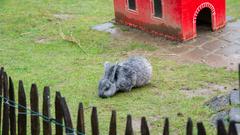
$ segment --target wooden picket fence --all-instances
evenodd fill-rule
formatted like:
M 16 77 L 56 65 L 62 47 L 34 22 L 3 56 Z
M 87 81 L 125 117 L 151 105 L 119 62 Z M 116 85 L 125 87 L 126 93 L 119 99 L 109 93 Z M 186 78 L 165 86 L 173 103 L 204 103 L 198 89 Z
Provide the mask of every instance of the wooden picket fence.
M 30 132 L 27 132 L 27 115 L 31 115 L 31 122 L 29 125 L 31 126 L 31 135 L 38 135 L 42 132 L 41 134 L 46 135 L 50 135 L 55 133 L 57 135 L 61 135 L 65 134 L 70 135 L 85 135 L 84 110 L 82 102 L 78 107 L 77 127 L 74 129 L 71 117 L 65 98 L 61 96 L 60 92 L 56 92 L 55 101 L 55 118 L 50 118 L 50 91 L 49 87 L 44 87 L 43 96 L 43 100 L 42 113 L 40 113 L 39 108 L 39 99 L 37 85 L 32 83 L 30 94 L 30 109 L 27 108 L 25 92 L 23 82 L 19 80 L 18 89 L 18 104 L 15 100 L 13 81 L 1 67 L 0 71 L 0 124 L 2 135 L 9 135 L 9 133 L 12 135 L 25 135 Z M 234 122 L 230 122 L 228 132 L 225 128 L 225 126 L 222 120 L 217 121 L 217 135 L 237 135 L 237 131 Z M 91 135 L 99 135 L 99 124 L 98 119 L 97 108 L 93 106 L 91 116 Z M 117 135 L 117 122 L 116 111 L 112 111 L 109 129 L 109 135 Z M 132 125 L 132 121 L 131 114 L 127 116 L 126 124 L 125 135 L 133 135 L 134 133 Z M 147 122 L 145 117 L 142 117 L 141 122 L 141 135 L 150 135 L 150 133 Z M 186 135 L 193 135 L 193 121 L 189 118 L 186 125 Z M 202 122 L 198 122 L 196 126 L 198 135 L 206 135 L 206 131 Z M 166 117 L 165 122 L 163 129 L 163 135 L 169 135 L 169 121 Z M 51 126 L 54 125 L 56 131 L 53 133 Z M 41 131 L 40 126 L 40 118 L 43 124 Z M 16 114 L 16 110 L 19 112 Z

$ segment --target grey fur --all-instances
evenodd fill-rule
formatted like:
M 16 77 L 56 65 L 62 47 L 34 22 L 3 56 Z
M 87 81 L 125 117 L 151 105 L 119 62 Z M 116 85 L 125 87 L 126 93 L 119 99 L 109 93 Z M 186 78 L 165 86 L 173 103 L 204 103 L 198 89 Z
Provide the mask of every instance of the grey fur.
M 152 74 L 152 67 L 148 60 L 146 58 L 139 56 L 133 56 L 135 57 L 131 57 L 125 61 L 119 62 L 121 63 L 112 64 L 108 62 L 107 61 L 104 65 L 105 69 L 105 73 L 103 77 L 99 82 L 98 90 L 99 92 L 99 96 L 102 97 L 108 97 L 113 96 L 116 92 L 121 91 L 129 91 L 133 88 L 136 87 L 140 87 L 146 85 L 150 81 Z

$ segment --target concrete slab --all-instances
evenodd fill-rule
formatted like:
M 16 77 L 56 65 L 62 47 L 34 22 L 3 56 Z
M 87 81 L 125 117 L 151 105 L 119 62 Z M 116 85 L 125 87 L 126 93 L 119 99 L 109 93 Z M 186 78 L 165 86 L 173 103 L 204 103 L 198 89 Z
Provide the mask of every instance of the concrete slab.
M 202 48 L 210 52 L 217 51 L 215 50 L 223 49 L 228 46 L 230 46 L 230 43 L 226 41 L 217 39 L 214 40 L 209 42 L 203 45 Z
M 167 40 L 165 38 L 153 36 L 139 30 L 133 29 L 129 27 L 120 25 L 116 25 L 110 22 L 99 25 L 92 27 L 92 29 L 105 32 L 111 33 L 113 40 L 116 40 L 122 44 L 127 44 L 130 42 L 138 42 L 143 43 L 147 45 L 148 44 L 156 46 L 156 51 L 147 53 L 148 52 L 142 52 L 146 55 L 156 55 L 156 57 L 160 56 L 161 58 L 168 59 L 176 60 L 177 62 L 190 63 L 188 62 L 199 63 L 203 63 L 213 67 L 225 67 L 230 70 L 238 70 L 237 66 L 240 61 L 240 20 L 235 22 L 229 18 L 230 20 L 225 28 L 215 32 L 213 32 L 206 28 L 202 28 L 198 29 L 198 36 L 197 38 L 187 42 L 179 42 Z M 132 53 L 128 51 L 127 55 L 132 55 L 135 50 L 134 49 Z M 138 51 L 138 53 L 142 53 Z
M 193 45 L 180 45 L 176 46 L 173 46 L 170 48 L 168 50 L 176 54 L 182 54 L 194 49 L 195 49 L 195 46 Z
M 227 46 L 224 48 L 219 48 L 219 50 L 215 53 L 221 55 L 228 57 L 232 56 L 233 55 L 239 55 L 240 57 L 240 45 L 236 44 L 232 44 L 228 46 Z M 227 45 L 226 43 L 225 45 Z
M 205 64 L 209 65 L 213 67 L 222 67 L 220 66 L 225 65 L 229 64 L 226 62 L 224 57 L 223 56 L 214 54 L 211 54 L 209 55 L 205 57 L 204 56 L 204 60 Z
M 195 48 L 195 49 L 187 53 L 182 55 L 182 57 L 188 59 L 192 61 L 199 61 L 199 62 L 203 60 L 204 56 L 205 56 L 209 53 L 207 51 L 199 48 Z
M 240 40 L 240 34 L 237 32 L 232 32 L 228 34 L 221 37 L 223 39 L 229 42 L 237 42 L 237 44 Z

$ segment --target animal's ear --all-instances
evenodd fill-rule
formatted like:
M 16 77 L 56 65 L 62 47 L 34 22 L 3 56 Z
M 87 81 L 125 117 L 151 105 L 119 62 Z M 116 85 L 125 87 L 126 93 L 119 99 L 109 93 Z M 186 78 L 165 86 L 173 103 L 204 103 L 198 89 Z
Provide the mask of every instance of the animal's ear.
M 109 62 L 105 62 L 104 65 L 105 71 L 109 69 L 111 67 L 111 63 Z
M 111 82 L 114 82 L 116 77 L 117 77 L 117 70 L 119 66 L 117 62 L 116 65 L 114 65 L 113 71 L 112 71 L 110 79 Z
M 109 79 L 111 75 L 112 71 L 112 69 L 113 65 L 109 62 L 105 62 L 104 65 L 105 75 L 104 73 L 104 78 L 108 78 Z

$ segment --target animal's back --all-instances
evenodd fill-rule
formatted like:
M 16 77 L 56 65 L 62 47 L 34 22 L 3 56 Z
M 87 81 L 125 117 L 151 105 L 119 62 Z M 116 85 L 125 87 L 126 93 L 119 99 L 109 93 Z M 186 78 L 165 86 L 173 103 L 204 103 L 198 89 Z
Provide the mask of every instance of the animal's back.
M 122 64 L 129 67 L 130 68 L 136 72 L 137 78 L 135 87 L 139 87 L 144 85 L 148 83 L 149 83 L 150 80 L 152 75 L 152 67 L 148 60 L 146 58 L 138 56 L 134 56 L 136 57 L 130 57 L 126 62 L 125 60 Z

